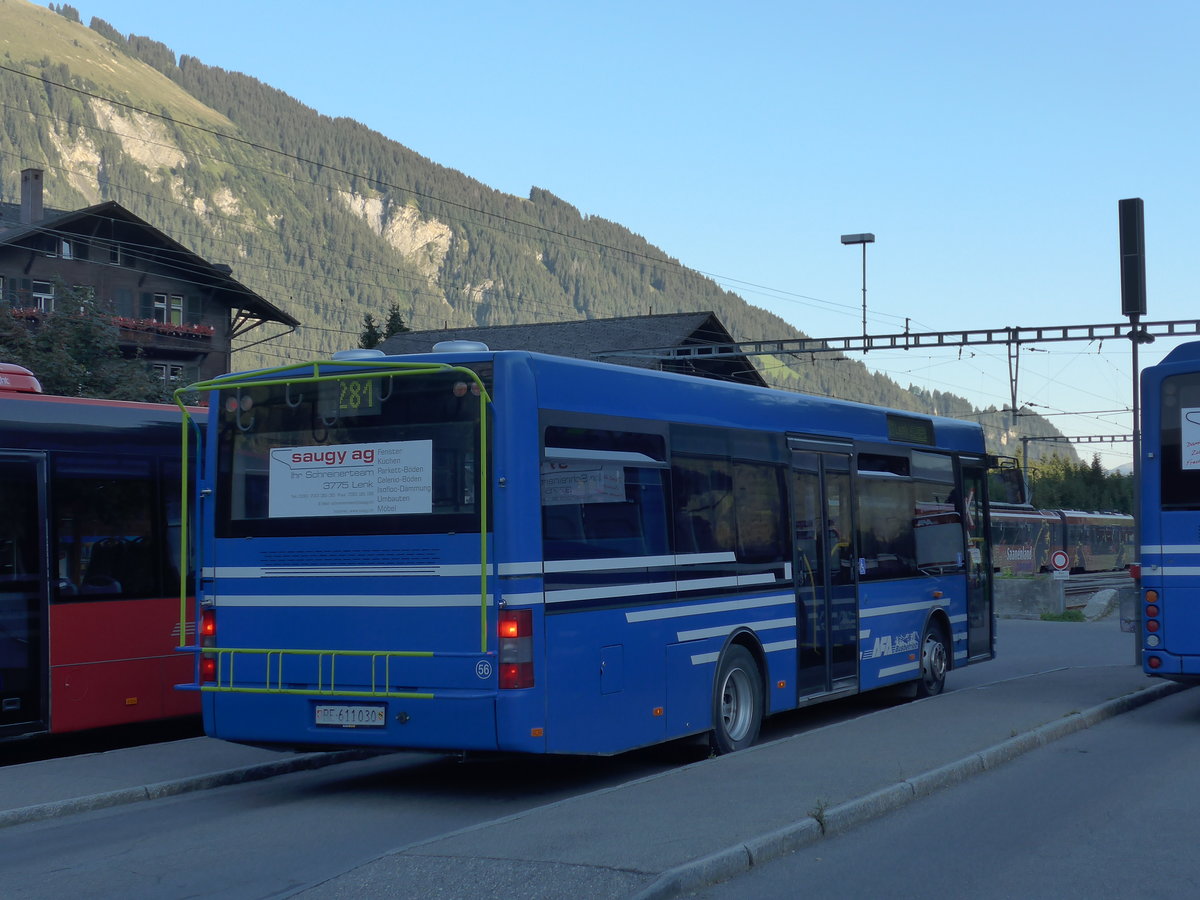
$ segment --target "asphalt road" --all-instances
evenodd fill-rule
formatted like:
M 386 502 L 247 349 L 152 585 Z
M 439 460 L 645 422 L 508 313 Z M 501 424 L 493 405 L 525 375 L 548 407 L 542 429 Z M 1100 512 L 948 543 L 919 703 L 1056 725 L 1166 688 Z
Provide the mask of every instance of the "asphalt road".
M 1200 895 L 1200 867 L 1194 853 L 1200 834 L 1194 803 L 1200 795 L 1200 693 L 1188 690 L 1080 732 L 843 835 L 817 843 L 732 880 L 691 895 L 699 900 L 883 897 L 900 898 L 961 897 L 984 900 L 1053 898 L 1057 900 L 1124 900 L 1143 896 L 1162 900 L 1192 900 Z
M 248 898 L 286 896 L 327 880 L 402 846 L 686 765 L 707 755 L 703 745 L 692 740 L 610 758 L 482 758 L 462 764 L 431 755 L 402 753 L 240 785 L 12 827 L 0 834 L 0 894 L 6 897 L 184 897 L 197 895 Z M 1092 624 L 1025 622 L 1001 621 L 999 660 L 950 673 L 949 691 L 1061 667 L 1127 663 L 1132 653 L 1131 636 L 1121 633 L 1114 621 Z M 828 704 L 771 719 L 762 740 L 774 740 L 866 714 L 898 701 L 881 693 Z

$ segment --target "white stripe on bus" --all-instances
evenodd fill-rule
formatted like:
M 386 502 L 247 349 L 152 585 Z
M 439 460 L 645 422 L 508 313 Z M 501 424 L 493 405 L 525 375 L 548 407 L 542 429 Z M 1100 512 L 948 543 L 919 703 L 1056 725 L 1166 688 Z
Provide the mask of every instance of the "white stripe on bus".
M 786 641 L 774 642 L 763 645 L 763 650 L 768 653 L 784 651 L 785 650 L 794 650 L 796 647 L 796 640 L 788 640 Z M 716 662 L 719 656 L 719 652 L 712 652 L 708 653 L 695 654 L 690 657 L 693 666 L 701 665 Z
M 457 565 L 422 565 L 388 566 L 371 565 L 355 566 L 351 565 L 333 566 L 262 566 L 254 567 L 218 566 L 204 569 L 204 576 L 211 578 L 243 578 L 248 579 L 271 578 L 324 577 L 342 576 L 347 577 L 405 577 L 416 576 L 459 577 L 480 576 L 481 568 L 478 563 Z M 493 571 L 489 565 L 489 574 Z
M 228 595 L 219 593 L 210 597 L 215 607 L 254 607 L 285 608 L 289 607 L 390 608 L 480 607 L 481 599 L 479 594 L 417 596 L 395 595 L 336 595 L 332 594 L 310 595 Z M 489 595 L 488 605 L 492 606 L 492 599 Z
M 907 672 L 919 670 L 919 662 L 915 661 L 889 667 L 881 668 L 878 674 L 881 679 L 892 675 Z
M 482 568 L 476 563 L 463 564 L 395 565 L 377 565 L 227 566 L 204 567 L 203 577 L 239 578 L 343 577 L 463 577 L 478 576 Z M 533 561 L 501 564 L 498 572 L 502 576 L 539 575 L 543 573 L 606 571 L 660 567 L 685 567 L 736 562 L 733 551 L 689 554 L 546 561 Z M 496 568 L 490 564 L 487 571 L 492 574 Z
M 658 567 L 685 566 L 735 562 L 736 558 L 734 552 L 716 552 L 712 553 L 650 556 L 646 557 L 627 557 L 546 561 L 544 567 L 546 573 L 598 571 L 609 571 Z
M 900 613 L 932 610 L 939 605 L 936 601 L 924 601 L 915 603 L 903 604 L 860 610 L 860 618 L 876 617 Z
M 767 630 L 796 626 L 796 617 L 793 617 L 753 622 L 742 622 L 707 628 L 683 631 L 677 632 L 677 640 L 681 642 L 711 638 L 728 634 L 737 628 L 747 627 L 756 631 Z
M 715 613 L 767 607 L 794 603 L 794 595 L 789 593 L 746 599 L 710 602 L 699 604 L 630 612 L 626 613 L 626 621 L 630 623 L 663 619 L 704 615 Z
M 760 575 L 661 581 L 659 582 L 609 585 L 587 588 L 554 590 L 546 592 L 546 603 L 551 604 L 603 599 L 618 599 L 631 596 L 642 596 L 655 593 L 682 592 L 706 589 L 773 584 L 777 580 L 775 574 L 765 573 Z

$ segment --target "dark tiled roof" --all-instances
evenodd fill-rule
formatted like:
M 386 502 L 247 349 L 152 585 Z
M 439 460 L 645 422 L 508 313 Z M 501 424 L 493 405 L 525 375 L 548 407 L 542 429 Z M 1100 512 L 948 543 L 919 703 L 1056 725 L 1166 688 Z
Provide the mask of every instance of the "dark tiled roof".
M 743 356 L 679 361 L 600 355 L 609 351 L 734 342 L 732 337 L 712 311 L 531 324 L 465 327 L 403 333 L 387 339 L 379 348 L 390 355 L 428 352 L 439 341 L 462 340 L 481 341 L 494 350 L 522 350 L 585 359 L 594 359 L 640 367 L 667 370 L 760 385 L 766 384 L 753 365 Z
M 20 226 L 21 203 L 14 203 L 0 202 L 0 235 L 8 229 Z M 48 208 L 43 208 L 43 221 L 63 215 L 67 211 Z
M 14 243 L 29 235 L 48 230 L 70 232 L 74 223 L 85 222 L 92 217 L 106 217 L 127 223 L 146 232 L 151 242 L 163 247 L 185 268 L 191 278 L 205 281 L 238 297 L 237 306 L 262 320 L 282 323 L 294 328 L 300 325 L 299 320 L 275 306 L 232 277 L 228 270 L 214 265 L 114 201 L 106 202 L 74 211 L 43 209 L 43 216 L 38 222 L 27 225 L 20 224 L 20 204 L 0 203 L 0 244 Z

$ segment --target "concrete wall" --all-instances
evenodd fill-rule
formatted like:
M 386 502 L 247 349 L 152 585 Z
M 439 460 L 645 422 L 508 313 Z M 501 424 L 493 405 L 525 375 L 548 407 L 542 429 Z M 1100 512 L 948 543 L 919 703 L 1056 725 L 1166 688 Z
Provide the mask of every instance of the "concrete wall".
M 1069 609 L 1077 609 L 1090 621 L 1102 619 L 1119 612 L 1122 631 L 1136 632 L 1136 607 L 1138 591 L 1132 582 L 1109 587 L 1093 583 L 1090 589 L 1065 592 L 1068 581 L 1055 579 L 1050 574 L 1017 577 L 997 577 L 994 581 L 995 610 L 997 615 L 1004 618 L 1040 618 L 1043 613 L 1058 615 Z
M 1024 577 L 998 577 L 994 579 L 995 610 L 997 615 L 1004 618 L 1040 618 L 1043 613 L 1062 614 L 1066 608 L 1062 581 L 1056 581 L 1049 574 Z

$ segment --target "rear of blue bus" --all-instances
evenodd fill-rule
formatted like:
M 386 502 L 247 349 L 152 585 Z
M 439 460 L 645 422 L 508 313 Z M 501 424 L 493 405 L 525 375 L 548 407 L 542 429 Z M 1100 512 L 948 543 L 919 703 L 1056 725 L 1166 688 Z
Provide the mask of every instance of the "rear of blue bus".
M 322 364 L 314 381 L 312 367 L 227 379 L 213 395 L 204 483 L 199 678 L 207 734 L 240 743 L 291 748 L 341 746 L 470 750 L 541 749 L 536 737 L 512 748 L 497 737 L 497 697 L 521 693 L 531 654 L 528 621 L 495 608 L 489 541 L 487 416 L 490 363 L 481 359 L 471 368 L 441 364 Z
M 1142 658 L 1145 672 L 1184 682 L 1200 682 L 1200 342 L 1177 347 L 1157 366 L 1146 369 L 1142 375 L 1143 421 L 1142 425 L 1143 445 L 1141 480 L 1141 530 Z

